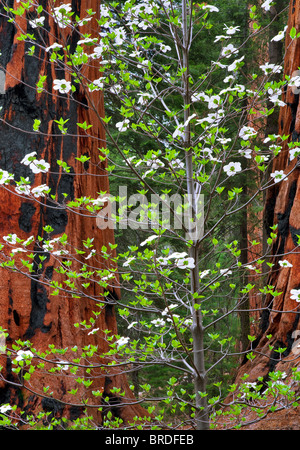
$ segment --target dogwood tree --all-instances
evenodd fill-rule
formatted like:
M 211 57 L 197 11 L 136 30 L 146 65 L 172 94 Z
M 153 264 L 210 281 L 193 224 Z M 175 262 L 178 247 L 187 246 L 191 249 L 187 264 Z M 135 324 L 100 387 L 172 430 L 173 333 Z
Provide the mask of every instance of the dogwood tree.
M 38 157 L 38 150 L 28 152 L 20 162 L 31 175 L 24 177 L 3 168 L 1 172 L 1 188 L 36 203 L 79 217 L 88 217 L 101 231 L 112 230 L 122 236 L 117 251 L 113 239 L 97 246 L 92 234 L 85 236 L 81 246 L 75 244 L 71 237 L 46 224 L 43 233 L 24 239 L 13 230 L 2 238 L 2 267 L 29 278 L 36 277 L 32 261 L 49 255 L 57 261 L 52 279 L 38 275 L 55 299 L 66 294 L 83 302 L 92 300 L 100 311 L 89 310 L 90 318 L 75 321 L 74 328 L 99 340 L 73 355 L 65 349 L 53 347 L 42 353 L 27 340 L 8 347 L 6 355 L 12 362 L 15 372 L 22 375 L 22 386 L 46 398 L 53 398 L 45 385 L 43 394 L 31 380 L 31 374 L 52 369 L 58 376 L 71 378 L 73 383 L 69 392 L 75 404 L 103 411 L 113 396 L 113 405 L 101 423 L 92 418 L 79 426 L 94 427 L 172 427 L 184 425 L 199 429 L 207 429 L 220 421 L 223 398 L 234 391 L 234 399 L 228 404 L 229 426 L 240 426 L 243 407 L 254 407 L 259 416 L 281 398 L 277 387 L 283 376 L 275 373 L 261 395 L 262 383 L 247 385 L 246 376 L 237 393 L 235 385 L 222 386 L 222 378 L 215 377 L 215 369 L 240 354 L 235 341 L 238 315 L 249 293 L 256 286 L 246 278 L 254 271 L 259 276 L 262 264 L 269 261 L 269 249 L 276 237 L 276 226 L 269 230 L 268 249 L 249 265 L 241 262 L 240 237 L 235 227 L 241 211 L 252 206 L 271 185 L 284 181 L 289 174 L 275 171 L 269 177 L 268 168 L 289 136 L 263 135 L 264 119 L 283 106 L 281 91 L 295 81 L 287 77 L 278 82 L 274 76 L 282 71 L 282 66 L 265 61 L 244 72 L 247 44 L 266 30 L 260 23 L 274 2 L 266 1 L 259 7 L 248 8 L 252 26 L 246 33 L 238 23 L 222 23 L 222 1 L 211 5 L 187 0 L 102 2 L 97 11 L 91 7 L 80 14 L 71 3 L 48 2 L 47 8 L 41 1 L 15 2 L 14 7 L 2 1 L 2 20 L 7 20 L 18 28 L 18 39 L 26 45 L 26 57 L 38 60 L 43 52 L 47 69 L 35 76 L 36 81 L 31 85 L 41 96 L 55 93 L 63 102 L 92 112 L 70 128 L 72 108 L 56 110 L 50 125 L 41 117 L 32 117 L 32 134 L 54 138 L 53 123 L 61 140 L 79 136 L 96 142 L 97 154 L 79 153 L 70 161 L 54 158 L 59 175 L 70 174 L 76 179 L 110 177 L 112 189 L 101 189 L 94 195 L 84 192 L 84 181 L 79 195 L 71 197 L 64 191 L 59 197 L 48 183 L 35 184 L 36 175 L 53 173 L 53 155 Z M 149 382 L 132 387 L 139 397 L 133 399 L 122 385 L 110 386 L 110 393 L 93 389 L 93 381 L 105 371 L 106 377 L 146 370 L 154 366 L 158 378 L 164 366 L 173 373 L 158 396 L 154 396 Z M 97 316 L 113 305 L 126 325 L 121 327 L 123 333 L 97 327 Z M 123 423 L 117 410 L 128 403 L 143 403 L 146 413 Z M 249 181 L 254 173 L 260 173 L 251 195 L 243 196 L 245 174 Z M 211 40 L 209 64 L 201 64 L 208 56 L 202 52 L 201 39 Z M 292 39 L 298 39 L 295 30 L 285 28 L 272 38 L 280 41 L 288 31 Z M 3 421 L 11 425 L 9 405 L 1 408 Z M 252 348 L 253 336 L 249 336 L 249 348 L 245 354 L 246 359 L 254 358 Z M 289 390 L 284 406 L 289 408 L 296 400 Z M 298 156 L 298 144 L 289 144 L 291 158 Z M 108 295 L 117 285 L 122 291 L 122 297 Z M 99 106 L 103 98 L 107 114 L 103 116 Z M 271 285 L 261 291 L 278 295 Z M 99 124 L 105 129 L 106 139 L 98 134 Z M 54 29 L 58 30 L 55 39 L 45 39 Z M 102 287 L 95 293 L 86 290 L 91 286 Z M 249 247 L 254 248 L 258 243 L 250 238 Z M 127 237 L 132 241 L 125 247 L 122 242 Z M 9 116 L 1 119 L 9 126 Z M 64 355 L 57 361 L 56 354 Z

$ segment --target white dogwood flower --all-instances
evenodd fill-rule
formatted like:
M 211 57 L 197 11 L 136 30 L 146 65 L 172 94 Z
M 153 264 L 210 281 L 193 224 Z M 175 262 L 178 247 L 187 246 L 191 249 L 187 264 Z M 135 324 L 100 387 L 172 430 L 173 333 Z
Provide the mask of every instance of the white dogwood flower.
M 278 98 L 282 95 L 282 93 L 281 89 L 270 89 L 272 88 L 268 89 L 268 93 L 270 94 L 269 100 L 276 105 L 280 106 L 284 106 L 287 104 Z
M 115 45 L 122 45 L 124 41 L 126 38 L 126 32 L 123 26 L 119 28 L 114 30 L 115 37 L 114 40 Z
M 36 187 L 31 190 L 33 191 L 31 191 L 34 196 L 38 198 L 39 197 L 45 197 L 45 194 L 48 193 L 49 189 L 49 188 L 46 184 L 42 184 L 44 185 L 36 186 Z
M 19 350 L 17 353 L 17 355 L 16 360 L 19 361 L 29 358 L 32 358 L 34 356 L 32 352 L 28 350 L 28 351 Z
M 35 157 L 37 153 L 35 152 L 36 151 L 32 152 L 28 154 L 21 160 L 21 164 L 28 165 L 30 165 L 35 158 Z
M 58 43 L 55 43 L 46 48 L 46 52 L 49 52 L 51 50 L 56 50 L 60 48 L 64 48 L 63 47 L 62 45 Z
M 252 150 L 248 148 L 244 149 L 242 149 L 238 150 L 239 153 L 247 159 L 251 159 L 252 155 Z
M 128 119 L 124 119 L 124 120 L 117 123 L 116 122 L 116 126 L 120 132 L 122 132 L 126 131 L 129 127 L 129 121 Z
M 29 166 L 33 173 L 37 174 L 40 173 L 44 173 L 48 172 L 49 168 L 50 168 L 50 164 L 43 159 L 39 160 L 35 160 L 31 162 Z
M 52 254 L 56 256 L 61 256 L 70 254 L 69 253 L 69 251 L 64 249 L 60 249 L 60 250 L 53 251 Z
M 66 81 L 65 79 L 57 79 L 53 81 L 53 88 L 54 90 L 58 90 L 59 92 L 64 94 L 69 92 L 71 89 L 72 88 L 71 83 L 70 81 Z
M 0 170 L 0 185 L 8 183 L 9 181 L 14 179 L 14 175 L 9 173 L 8 172 L 4 170 Z
M 0 413 L 2 413 L 3 414 L 12 409 L 12 406 L 8 404 L 4 404 L 0 406 Z
M 100 5 L 100 17 L 108 17 L 108 18 L 110 17 L 110 13 L 108 7 L 105 5 Z
M 228 27 L 225 23 L 225 27 L 223 28 L 226 32 L 227 35 L 232 35 L 236 33 L 238 31 L 240 31 L 240 27 L 238 26 L 232 27 L 234 26 L 230 26 Z
M 219 95 L 212 95 L 212 96 L 208 98 L 208 108 L 211 109 L 217 109 L 220 104 L 221 99 Z
M 159 237 L 158 235 L 153 235 L 151 236 L 150 236 L 144 241 L 139 245 L 143 246 L 147 244 L 150 243 L 151 243 L 151 242 Z
M 245 56 L 242 56 L 242 57 L 236 60 L 231 64 L 228 66 L 228 70 L 229 72 L 237 70 L 240 63 L 244 60 Z
M 291 296 L 290 298 L 297 301 L 298 302 L 300 302 L 300 289 L 292 289 L 290 292 Z
M 222 49 L 221 55 L 224 57 L 228 58 L 234 54 L 238 53 L 238 51 L 236 47 L 235 47 L 231 44 L 228 45 Z
M 21 247 L 12 249 L 12 253 L 14 253 L 27 252 L 27 250 L 23 248 L 19 248 Z
M 129 337 L 121 337 L 116 341 L 116 345 L 119 347 L 126 345 L 129 341 Z
M 241 163 L 237 162 L 232 162 L 224 166 L 224 168 L 223 168 L 227 175 L 228 176 L 234 176 L 234 175 L 242 170 Z
M 123 264 L 123 267 L 128 267 L 132 261 L 134 261 L 136 259 L 133 255 L 133 257 L 129 257 Z
M 101 58 L 103 53 L 104 52 L 106 48 L 104 44 L 100 42 L 94 49 L 93 57 L 96 58 Z
M 22 243 L 23 246 L 27 246 L 31 244 L 35 240 L 33 235 L 31 236 L 26 240 L 23 242 Z
M 32 28 L 36 28 L 40 26 L 43 26 L 44 25 L 45 17 L 44 16 L 31 20 L 29 20 L 29 24 Z
M 69 14 L 72 10 L 71 3 L 67 3 L 69 4 L 63 4 L 59 6 L 54 8 L 54 13 L 53 18 L 60 28 L 66 28 L 71 22 L 71 18 L 70 20 Z
M 285 175 L 283 170 L 275 170 L 272 174 L 271 172 L 271 177 L 273 178 L 275 183 L 279 182 L 284 179 L 287 180 L 287 177 Z
M 232 271 L 228 269 L 221 269 L 220 272 L 221 275 L 226 276 L 231 275 L 232 273 Z
M 165 321 L 163 319 L 157 318 L 159 319 L 155 319 L 151 321 L 152 324 L 157 327 L 161 327 L 165 325 Z
M 91 251 L 87 257 L 85 257 L 86 260 L 89 259 L 96 254 L 96 250 L 95 249 L 91 250 Z
M 146 161 L 147 166 L 154 170 L 158 169 L 159 167 L 163 167 L 166 165 L 158 158 L 154 158 L 156 159 Z
M 272 73 L 280 73 L 282 69 L 282 66 L 267 62 L 267 63 L 264 64 L 259 66 L 263 71 L 265 75 Z
M 300 148 L 298 147 L 297 147 L 293 149 L 289 149 L 290 159 L 291 160 L 292 160 L 296 157 L 300 155 Z
M 271 7 L 271 4 L 275 2 L 272 0 L 267 0 L 261 5 L 261 9 L 262 8 L 266 11 L 270 11 Z
M 248 139 L 257 135 L 257 132 L 253 127 L 249 126 L 243 126 L 239 132 L 239 137 L 245 140 L 249 140 Z
M 210 12 L 219 12 L 219 10 L 216 6 L 205 4 L 207 5 L 202 5 L 202 9 L 206 10 L 206 9 Z
M 28 184 L 20 182 L 16 187 L 15 185 L 15 190 L 18 194 L 23 195 L 30 195 L 30 186 Z M 27 182 L 28 180 L 28 176 L 26 180 Z
M 160 45 L 160 52 L 161 50 L 164 54 L 165 53 L 169 51 L 171 51 L 171 47 L 168 45 L 162 43 L 158 44 Z
M 210 272 L 210 271 L 211 270 L 207 269 L 201 272 L 200 273 L 199 275 L 201 279 L 208 275 Z
M 90 92 L 97 91 L 103 89 L 104 85 L 104 84 L 103 80 L 105 79 L 104 77 L 100 77 L 100 78 L 94 80 L 90 83 L 88 87 Z
M 11 244 L 16 244 L 18 237 L 16 234 L 10 234 L 6 236 L 3 236 L 3 240 Z
M 168 259 L 172 259 L 173 258 L 178 259 L 178 258 L 180 259 L 186 257 L 188 254 L 185 252 L 173 252 L 172 254 L 168 256 Z
M 285 26 L 284 30 L 280 31 L 277 35 L 272 38 L 271 41 L 276 41 L 276 42 L 281 40 L 284 39 L 286 30 L 287 30 L 287 26 Z
M 195 268 L 195 263 L 194 258 L 190 257 L 186 258 L 178 259 L 176 262 L 177 267 L 181 269 L 191 269 Z
M 293 267 L 293 265 L 287 260 L 281 260 L 280 262 L 279 260 L 279 265 L 282 267 Z

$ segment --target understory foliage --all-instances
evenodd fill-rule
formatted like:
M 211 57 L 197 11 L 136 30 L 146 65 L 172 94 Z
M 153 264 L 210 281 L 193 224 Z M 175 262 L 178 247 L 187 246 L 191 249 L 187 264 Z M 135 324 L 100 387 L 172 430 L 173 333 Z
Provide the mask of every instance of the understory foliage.
M 75 358 L 65 359 L 66 349 L 51 348 L 43 354 L 29 342 L 20 340 L 3 349 L 20 381 L 20 386 L 46 398 L 54 398 L 50 387 L 31 385 L 33 374 L 44 371 L 73 379 L 74 404 L 88 405 L 91 398 L 98 399 L 97 409 L 104 411 L 107 401 L 102 392 L 93 390 L 93 376 L 100 370 L 125 372 L 137 402 L 142 403 L 150 417 L 138 417 L 126 424 L 110 411 L 104 414 L 103 423 L 98 423 L 88 414 L 70 424 L 66 418 L 55 419 L 43 410 L 37 417 L 28 417 L 12 405 L 0 405 L 1 426 L 11 428 L 26 424 L 33 428 L 46 427 L 95 429 L 124 427 L 152 429 L 186 427 L 200 429 L 247 426 L 244 410 L 252 412 L 251 420 L 259 420 L 274 411 L 297 406 L 297 391 L 285 382 L 285 373 L 272 371 L 267 382 L 248 383 L 246 373 L 240 386 L 232 384 L 235 369 L 243 357 L 254 360 L 253 337 L 249 333 L 249 349 L 243 352 L 239 350 L 241 312 L 250 293 L 281 295 L 271 286 L 257 285 L 250 280 L 261 276 L 263 264 L 270 267 L 270 248 L 277 235 L 276 226 L 269 230 L 265 252 L 249 264 L 242 259 L 241 230 L 243 212 L 262 205 L 263 193 L 275 183 L 286 182 L 283 171 L 269 172 L 287 136 L 264 135 L 264 121 L 282 106 L 281 93 L 286 86 L 297 86 L 298 78 L 282 77 L 283 66 L 269 63 L 267 59 L 257 62 L 250 51 L 253 40 L 267 40 L 269 27 L 268 14 L 274 2 L 268 0 L 257 6 L 235 1 L 216 1 L 210 4 L 185 0 L 102 2 L 99 16 L 91 9 L 81 18 L 71 5 L 50 0 L 47 8 L 40 2 L 19 0 L 14 7 L 2 0 L 2 19 L 14 24 L 19 16 L 26 18 L 27 29 L 23 29 L 20 39 L 26 42 L 28 57 L 37 58 L 41 48 L 47 56 L 47 65 L 64 69 L 65 78 L 51 80 L 53 90 L 68 101 L 77 102 L 75 94 L 80 85 L 88 95 L 91 109 L 98 110 L 92 99 L 95 92 L 103 91 L 106 115 L 98 118 L 106 132 L 106 145 L 99 145 L 99 165 L 106 160 L 111 192 L 99 192 L 95 198 L 83 196 L 58 205 L 48 185 L 32 186 L 29 179 L 0 170 L 0 188 L 35 202 L 66 208 L 69 214 L 84 214 L 94 218 L 99 228 L 113 227 L 116 243 L 107 243 L 97 255 L 92 236 L 87 236 L 80 249 L 71 247 L 67 234 L 51 238 L 51 226 L 44 227 L 50 239 L 34 236 L 23 241 L 15 231 L 1 238 L 1 267 L 31 278 L 36 260 L 50 254 L 60 262 L 57 270 L 65 283 L 44 279 L 54 297 L 63 292 L 84 302 L 88 286 L 95 283 L 103 288 L 102 298 L 95 299 L 95 311 L 90 311 L 90 322 L 73 323 L 84 334 L 104 333 L 108 352 L 99 347 L 71 348 Z M 116 271 L 111 269 L 111 261 L 117 263 L 122 296 L 114 304 L 119 324 L 119 334 L 97 329 L 97 319 L 107 302 L 111 283 L 115 283 Z M 34 150 L 19 162 L 36 174 L 51 171 L 50 162 L 39 158 Z M 58 29 L 55 43 L 45 48 L 41 35 L 51 15 Z M 63 138 L 69 136 L 67 117 L 56 117 L 55 121 Z M 276 41 L 284 39 L 286 31 L 286 11 L 278 11 L 283 27 L 272 39 Z M 80 133 L 93 139 L 93 123 L 77 123 Z M 92 62 L 98 64 L 98 78 L 87 79 L 85 68 Z M 41 128 L 48 129 L 42 117 L 35 117 L 31 131 L 38 134 Z M 45 92 L 49 79 L 43 74 L 34 88 L 39 93 Z M 129 401 L 121 390 L 114 387 L 110 393 L 119 397 L 120 405 Z M 71 268 L 80 253 L 86 259 L 79 272 Z M 289 144 L 290 160 L 300 154 L 298 143 Z M 65 32 L 77 37 L 77 46 L 71 49 L 65 38 Z M 61 172 L 68 173 L 71 169 L 65 161 L 58 161 Z M 261 243 L 254 239 L 248 242 L 248 250 L 253 250 Z M 90 157 L 82 155 L 77 159 L 87 168 Z M 78 385 L 84 386 L 84 398 L 76 398 Z M 300 291 L 291 292 L 296 310 Z M 299 384 L 299 372 L 293 371 L 293 384 Z M 81 27 L 88 24 L 91 33 L 82 33 Z M 292 29 L 289 36 L 297 40 L 296 30 Z M 288 265 L 288 260 L 283 257 L 279 264 Z M 279 357 L 285 349 L 278 349 Z

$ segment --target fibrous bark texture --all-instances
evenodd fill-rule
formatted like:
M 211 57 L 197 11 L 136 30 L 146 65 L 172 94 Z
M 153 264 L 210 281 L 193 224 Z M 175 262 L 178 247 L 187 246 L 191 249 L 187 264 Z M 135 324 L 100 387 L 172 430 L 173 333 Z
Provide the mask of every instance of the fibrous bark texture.
M 255 49 L 252 55 L 251 65 L 259 70 L 259 66 L 268 60 L 270 64 L 281 65 L 284 45 L 283 40 L 274 40 L 273 37 L 276 36 L 282 27 L 282 13 L 286 8 L 286 0 L 278 0 L 265 13 L 268 17 L 270 21 L 267 34 L 264 39 L 259 35 L 255 37 L 252 43 Z M 264 259 L 267 248 L 267 238 L 270 234 L 270 230 L 263 226 L 264 218 L 264 212 L 260 210 L 253 212 L 253 203 L 248 208 L 247 226 L 248 236 L 248 242 L 256 241 L 256 245 L 248 245 L 247 263 L 251 264 L 260 259 Z M 254 115 L 255 106 L 253 107 L 251 98 L 250 101 L 251 114 L 249 114 L 249 125 L 255 128 L 261 141 L 273 134 L 278 135 L 278 118 L 279 112 L 278 108 L 274 110 L 272 114 L 266 117 L 259 108 Z M 254 289 L 249 292 L 249 303 L 250 307 L 251 323 L 250 327 L 252 336 L 259 334 L 260 311 L 262 306 L 262 297 L 259 289 Z M 268 269 L 267 260 L 264 260 L 259 275 L 251 270 L 247 279 L 258 287 L 262 288 L 266 282 L 266 276 Z M 252 194 L 254 193 L 261 182 L 262 172 L 258 169 L 251 171 L 250 178 L 252 182 Z M 265 203 L 267 194 L 264 190 L 257 199 L 256 205 Z M 257 89 L 260 84 L 264 82 L 264 74 L 253 82 L 253 86 Z M 273 75 L 274 80 L 279 82 L 282 76 L 282 72 Z M 269 109 L 273 108 L 273 104 L 268 100 L 265 106 Z M 270 174 L 271 167 L 267 167 L 266 173 L 263 176 Z M 259 1 L 260 8 L 263 3 L 263 0 Z M 252 28 L 252 22 L 250 22 L 250 28 Z M 247 190 L 251 190 L 247 185 Z
M 298 158 L 290 160 L 288 143 L 300 141 L 300 119 L 299 90 L 294 87 L 287 87 L 283 93 L 282 100 L 287 104 L 280 109 L 279 122 L 279 135 L 290 136 L 285 142 L 279 155 L 274 161 L 272 172 L 276 170 L 283 170 L 285 174 L 289 174 L 286 181 L 274 184 L 267 192 L 265 204 L 265 226 L 268 234 L 272 225 L 277 225 L 277 238 L 273 245 L 271 261 L 274 265 L 268 277 L 267 284 L 281 294 L 277 296 L 268 293 L 264 299 L 259 334 L 254 344 L 255 359 L 250 361 L 245 358 L 244 364 L 240 367 L 237 380 L 245 374 L 249 374 L 247 381 L 256 381 L 260 376 L 267 380 L 269 372 L 276 370 L 285 371 L 290 376 L 292 367 L 298 367 L 300 353 L 296 346 L 300 334 L 299 311 L 299 304 L 296 300 L 291 298 L 291 289 L 300 289 L 300 256 L 299 249 L 300 221 L 300 183 L 298 163 Z M 299 75 L 300 57 L 300 39 L 290 39 L 289 32 L 293 26 L 299 34 L 300 28 L 300 0 L 291 0 L 289 8 L 288 28 L 286 33 L 284 71 L 286 75 L 292 76 Z M 254 426 L 256 428 L 290 428 L 299 429 L 300 422 L 298 413 L 286 411 L 275 415 L 273 420 L 267 419 Z M 288 260 L 293 267 L 280 267 L 279 260 Z M 284 353 L 278 352 L 278 348 L 285 348 Z
M 76 46 L 76 36 L 66 28 L 59 28 L 50 16 L 52 2 L 43 1 L 46 20 L 43 28 L 31 29 L 24 17 L 17 17 L 16 24 L 9 24 L 4 16 L 0 20 L 0 36 L 1 64 L 5 72 L 5 84 L 0 100 L 2 106 L 0 128 L 0 168 L 15 174 L 15 180 L 28 177 L 33 187 L 44 183 L 51 188 L 52 199 L 34 198 L 24 195 L 17 195 L 12 187 L 0 185 L 0 221 L 1 237 L 15 232 L 19 238 L 25 240 L 34 235 L 36 243 L 32 250 L 37 254 L 34 261 L 34 272 L 27 277 L 15 272 L 0 268 L 0 325 L 9 332 L 8 347 L 16 340 L 28 340 L 46 358 L 49 345 L 68 350 L 59 359 L 67 361 L 72 355 L 71 347 L 80 349 L 89 345 L 97 346 L 100 353 L 107 350 L 104 330 L 111 330 L 111 334 L 117 334 L 116 318 L 113 303 L 120 296 L 117 277 L 111 279 L 106 290 L 99 285 L 96 274 L 83 296 L 73 297 L 65 285 L 63 276 L 55 270 L 63 266 L 63 257 L 50 255 L 43 248 L 37 237 L 47 240 L 59 237 L 66 233 L 72 261 L 71 270 L 79 272 L 83 264 L 92 269 L 116 269 L 115 264 L 101 257 L 102 246 L 109 248 L 109 243 L 114 243 L 113 229 L 100 230 L 96 224 L 96 219 L 82 211 L 75 212 L 66 206 L 70 200 L 83 197 L 97 198 L 99 193 L 109 190 L 106 162 L 99 162 L 99 148 L 105 147 L 105 131 L 98 118 L 104 116 L 103 96 L 101 90 L 90 94 L 77 84 L 75 93 L 63 94 L 53 90 L 53 79 L 71 80 L 70 72 L 65 67 L 49 63 L 49 56 L 44 48 L 56 42 L 69 45 L 72 52 Z M 5 368 L 5 379 L 19 383 L 16 387 L 4 381 L 0 385 L 0 403 L 8 402 L 16 404 L 29 413 L 36 412 L 41 408 L 59 415 L 67 408 L 71 420 L 82 413 L 80 400 L 89 398 L 88 404 L 101 407 L 101 396 L 93 399 L 87 395 L 87 389 L 74 384 L 74 378 L 65 370 L 55 376 L 40 372 L 34 374 L 27 385 L 32 391 L 19 387 L 20 381 L 14 376 L 10 359 L 5 356 L 1 361 Z M 93 379 L 92 390 L 102 392 L 111 399 L 105 403 L 117 415 L 126 420 L 142 413 L 140 409 L 129 406 L 118 408 L 119 399 L 110 395 L 110 389 L 115 386 L 125 392 L 129 404 L 132 399 L 125 376 L 104 366 L 105 360 L 95 358 L 91 361 L 98 366 L 88 375 Z M 21 162 L 26 154 L 37 151 L 37 159 L 43 159 L 50 163 L 50 172 L 35 174 Z M 81 18 L 90 7 L 99 14 L 99 0 L 77 0 L 72 2 L 72 10 Z M 101 312 L 94 325 L 99 331 L 95 334 L 89 334 L 73 324 L 88 321 L 94 312 Z M 28 55 L 28 45 L 18 38 L 25 30 L 36 35 L 37 43 L 34 57 Z M 83 69 L 83 76 L 90 80 L 99 79 L 99 61 L 91 61 Z M 88 237 L 93 240 L 96 256 L 85 260 L 90 251 L 82 244 Z M 63 287 L 58 296 L 52 296 L 48 283 L 55 280 Z M 67 134 L 63 135 L 59 130 L 56 121 L 61 118 L 67 119 Z M 47 75 L 43 93 L 37 93 L 36 87 L 40 75 Z M 92 125 L 93 138 L 76 124 L 85 122 Z M 42 394 L 45 386 L 49 385 L 54 397 L 39 397 L 35 392 Z M 34 119 L 42 120 L 39 133 L 33 131 Z M 66 162 L 70 169 L 67 173 L 58 165 L 57 160 Z M 83 155 L 91 158 L 84 165 L 75 158 Z M 80 32 L 100 35 L 85 25 Z M 79 387 L 77 397 L 69 395 L 70 390 Z M 10 250 L 6 244 L 2 252 L 7 259 Z M 44 231 L 48 224 L 54 230 L 49 234 Z M 86 252 L 80 255 L 74 252 L 75 248 Z M 88 376 L 83 369 L 78 369 L 81 376 Z M 75 403 L 75 407 L 65 407 L 69 403 Z M 19 257 L 16 253 L 16 266 Z M 104 290 L 109 293 L 103 297 Z

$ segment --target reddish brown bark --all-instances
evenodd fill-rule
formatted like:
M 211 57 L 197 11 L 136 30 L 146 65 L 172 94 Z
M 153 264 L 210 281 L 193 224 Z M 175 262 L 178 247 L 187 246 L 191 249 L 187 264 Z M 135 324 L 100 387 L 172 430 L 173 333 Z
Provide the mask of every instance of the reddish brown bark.
M 281 14 L 287 3 L 283 0 L 278 0 L 275 4 L 271 6 L 270 11 L 263 13 L 268 16 L 270 23 L 267 34 L 264 38 L 260 35 L 255 38 L 252 44 L 255 50 L 252 56 L 251 66 L 256 67 L 259 73 L 259 66 L 266 61 L 279 66 L 282 62 L 283 48 L 284 44 L 281 40 L 277 41 L 272 39 L 282 27 L 282 21 Z M 264 259 L 267 246 L 266 242 L 270 232 L 264 228 L 264 213 L 262 210 L 253 212 L 253 207 L 251 204 L 248 208 L 247 222 L 248 242 L 247 263 L 256 265 L 256 261 L 260 259 Z M 253 110 L 257 109 L 251 104 L 251 98 L 249 102 L 252 112 L 249 116 L 249 125 L 255 128 L 258 133 L 258 136 L 262 141 L 269 135 L 278 133 L 278 109 L 274 111 L 272 115 L 267 117 L 261 113 L 260 108 L 253 115 Z M 249 299 L 251 322 L 251 335 L 257 335 L 260 329 L 259 325 L 262 305 L 262 295 L 258 289 L 254 289 L 249 292 Z M 262 288 L 267 280 L 266 275 L 268 271 L 268 267 L 265 260 L 260 269 L 259 274 L 253 271 L 249 271 L 247 278 L 250 283 L 254 283 L 258 287 Z M 256 192 L 256 189 L 261 183 L 262 172 L 258 168 L 256 171 L 252 170 L 250 175 L 253 186 L 251 196 Z M 263 192 L 256 200 L 256 207 L 259 203 L 263 206 L 266 197 Z M 257 89 L 263 81 L 264 74 L 253 82 L 253 87 Z M 270 109 L 274 106 L 268 100 L 265 106 Z M 274 75 L 279 82 L 281 74 Z M 250 242 L 255 241 L 259 243 L 253 246 Z M 260 6 L 264 1 L 259 1 Z M 250 28 L 252 28 L 252 22 L 250 22 Z M 252 189 L 247 187 L 248 191 Z
M 277 370 L 286 371 L 289 375 L 291 367 L 299 365 L 299 361 L 292 350 L 295 339 L 294 331 L 300 330 L 299 315 L 299 304 L 291 298 L 290 290 L 300 288 L 300 258 L 297 234 L 300 234 L 300 219 L 299 215 L 300 187 L 299 171 L 296 158 L 290 162 L 287 142 L 299 142 L 300 130 L 300 118 L 299 95 L 289 86 L 284 92 L 282 100 L 287 104 L 280 110 L 279 123 L 279 135 L 290 135 L 279 155 L 274 161 L 272 171 L 282 170 L 286 173 L 292 172 L 288 177 L 287 181 L 275 184 L 267 193 L 265 207 L 265 224 L 268 230 L 270 226 L 277 224 L 277 238 L 272 248 L 272 256 L 271 261 L 274 265 L 266 283 L 273 286 L 281 295 L 275 297 L 269 293 L 263 301 L 264 310 L 261 317 L 261 328 L 255 344 L 255 359 L 251 362 L 247 360 L 240 368 L 238 378 L 247 372 L 250 376 L 246 381 L 255 381 L 260 376 L 267 378 L 270 371 Z M 286 50 L 284 68 L 284 73 L 291 76 L 300 67 L 300 39 L 290 40 L 289 31 L 293 26 L 300 32 L 300 0 L 292 0 L 290 3 L 288 23 L 285 46 Z M 278 261 L 286 259 L 294 266 L 290 268 L 281 268 Z M 276 350 L 280 347 L 286 349 L 282 357 Z
M 77 85 L 74 101 L 67 95 L 59 95 L 52 87 L 53 79 L 60 78 L 71 79 L 67 71 L 57 71 L 47 61 L 47 53 L 37 47 L 36 59 L 26 55 L 26 44 L 18 39 L 22 29 L 26 30 L 27 25 L 24 18 L 18 18 L 17 28 L 1 17 L 0 32 L 1 63 L 6 69 L 5 94 L 1 96 L 2 114 L 0 152 L 0 167 L 19 176 L 29 176 L 33 185 L 48 184 L 58 203 L 85 196 L 97 198 L 99 191 L 109 191 L 106 163 L 99 162 L 99 148 L 105 147 L 105 131 L 98 118 L 104 116 L 103 96 L 100 91 L 92 93 L 93 109 L 89 94 Z M 111 330 L 111 334 L 118 333 L 113 303 L 120 295 L 117 277 L 110 282 L 109 295 L 103 297 L 104 289 L 95 281 L 86 292 L 88 297 L 73 298 L 66 292 L 61 291 L 58 296 L 51 296 L 46 281 L 55 280 L 63 284 L 64 277 L 55 272 L 61 264 L 61 258 L 44 253 L 47 258 L 39 269 L 35 258 L 35 270 L 30 278 L 0 268 L 0 325 L 9 332 L 8 346 L 16 340 L 29 340 L 38 351 L 45 352 L 50 344 L 58 348 L 69 348 L 68 352 L 60 358 L 65 361 L 72 355 L 71 348 L 75 346 L 79 348 L 92 344 L 98 347 L 99 353 L 107 351 L 104 330 Z M 68 208 L 55 207 L 54 203 L 40 199 L 40 203 L 33 201 L 29 197 L 13 195 L 14 189 L 0 186 L 0 215 L 1 237 L 15 232 L 24 241 L 30 236 L 49 238 L 43 230 L 44 225 L 51 225 L 54 230 L 49 239 L 68 234 L 69 249 L 76 248 L 88 251 L 82 256 L 74 254 L 79 262 L 74 261 L 71 270 L 79 272 L 83 262 L 96 269 L 115 268 L 115 263 L 100 257 L 103 244 L 109 249 L 108 243 L 114 243 L 113 229 L 99 230 L 96 225 L 96 219 L 71 212 Z M 16 388 L 5 381 L 0 384 L 0 403 L 7 402 L 17 404 L 29 413 L 38 411 L 41 407 L 59 414 L 65 414 L 64 403 L 74 403 L 80 405 L 81 398 L 89 398 L 89 404 L 101 405 L 101 400 L 92 398 L 81 385 L 77 397 L 68 394 L 68 390 L 79 387 L 70 376 L 57 377 L 35 373 L 30 381 L 32 390 L 42 393 L 43 386 L 50 386 L 54 399 L 58 399 L 60 403 L 40 397 L 25 389 Z M 99 367 L 93 370 L 92 391 L 98 390 L 111 397 L 111 407 L 115 414 L 126 420 L 143 413 L 142 408 L 131 406 L 120 408 L 114 407 L 120 399 L 112 398 L 109 390 L 114 386 L 119 387 L 126 392 L 125 398 L 129 403 L 133 401 L 125 375 Z M 76 45 L 74 39 L 67 29 L 60 29 L 48 16 L 45 22 L 46 31 L 39 31 L 46 46 L 65 39 L 72 46 Z M 43 158 L 51 164 L 49 173 L 33 175 L 28 168 L 20 163 L 24 155 L 35 151 L 39 160 Z M 100 330 L 97 334 L 91 335 L 76 328 L 73 323 L 88 322 L 94 310 L 101 312 L 94 326 Z M 81 16 L 90 8 L 99 13 L 99 0 L 75 1 L 76 15 Z M 88 238 L 94 238 L 94 247 L 97 251 L 97 257 L 85 260 L 89 252 L 81 243 Z M 35 87 L 39 74 L 47 74 L 46 92 L 37 95 Z M 85 70 L 84 75 L 91 80 L 99 78 L 98 63 L 91 63 Z M 1 361 L 5 366 L 5 378 L 15 381 L 10 360 L 4 356 Z M 61 117 L 67 120 L 68 135 L 62 136 L 54 120 Z M 92 133 L 94 138 L 89 137 L 75 124 L 85 122 L 93 124 Z M 32 133 L 32 126 L 35 118 L 41 119 L 42 123 L 39 134 Z M 63 173 L 56 160 L 63 160 L 72 168 L 70 173 Z M 82 408 L 69 408 L 69 416 L 73 418 L 81 414 Z M 82 154 L 91 158 L 86 166 L 76 160 Z M 93 358 L 93 362 L 101 366 L 102 359 Z M 101 422 L 101 415 L 95 407 L 95 415 Z M 51 2 L 45 2 L 44 7 L 49 10 Z M 82 369 L 79 375 L 90 377 Z M 8 254 L 10 249 L 5 249 L 3 253 Z M 84 32 L 93 32 L 87 28 Z M 35 251 L 42 251 L 36 246 Z M 69 195 L 64 199 L 64 193 Z

